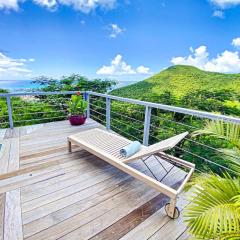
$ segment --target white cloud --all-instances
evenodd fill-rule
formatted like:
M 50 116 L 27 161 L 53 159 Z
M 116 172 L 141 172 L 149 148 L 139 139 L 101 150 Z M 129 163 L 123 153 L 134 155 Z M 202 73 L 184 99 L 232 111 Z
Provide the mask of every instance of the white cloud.
M 228 7 L 237 6 L 235 5 L 240 5 L 240 0 L 210 0 L 210 2 L 214 4 L 214 5 L 223 9 Z
M 46 7 L 50 9 L 54 8 L 55 6 L 56 8 L 57 2 L 56 0 L 33 0 L 35 3 L 41 6 Z
M 115 38 L 120 34 L 121 34 L 125 31 L 127 31 L 123 28 L 121 28 L 116 24 L 110 24 L 111 32 L 109 36 L 111 38 Z
M 190 49 L 191 53 L 189 56 L 183 57 L 176 57 L 172 58 L 171 62 L 175 65 L 189 65 L 197 67 L 203 70 L 216 72 L 231 73 L 239 73 L 240 71 L 240 55 L 238 51 L 233 52 L 231 51 L 226 50 L 220 54 L 213 58 L 209 58 L 209 54 L 206 46 L 199 46 L 201 47 L 194 49 L 196 50 Z
M 232 45 L 237 48 L 239 48 L 240 46 L 240 37 L 236 38 L 232 40 Z
M 105 65 L 98 69 L 96 73 L 99 75 L 104 75 L 115 76 L 124 75 L 143 74 L 150 74 L 150 69 L 144 66 L 140 66 L 135 69 L 130 65 L 123 61 L 122 57 L 119 53 L 111 62 L 112 63 L 108 66 L 105 66 Z
M 95 10 L 96 8 L 111 9 L 113 8 L 116 2 L 116 0 L 57 0 L 58 4 L 66 5 L 67 6 L 71 6 L 76 10 L 80 11 L 87 14 L 88 13 Z
M 129 65 L 124 61 L 122 60 L 122 56 L 118 54 L 111 62 L 112 63 L 108 66 L 102 66 L 98 71 L 97 69 L 97 74 L 102 75 L 123 75 L 136 74 L 135 70 Z
M 136 73 L 143 74 L 150 74 L 150 68 L 148 67 L 146 67 L 142 65 L 138 67 L 137 67 L 136 71 L 138 72 Z
M 190 49 L 191 53 L 189 56 L 185 57 L 176 57 L 172 58 L 171 62 L 176 65 L 190 65 L 195 66 L 199 68 L 204 69 L 204 67 L 205 65 L 208 60 L 208 55 L 209 55 L 207 51 L 207 47 L 205 46 L 200 46 L 200 47 L 194 50 L 191 47 Z
M 4 9 L 8 10 L 12 9 L 10 10 L 18 10 L 19 6 L 18 8 L 18 1 L 20 0 L 0 0 L 0 9 Z
M 213 16 L 216 17 L 220 18 L 224 18 L 224 12 L 220 10 L 216 10 L 213 12 Z
M 80 11 L 87 14 L 88 13 L 95 10 L 96 8 L 111 9 L 115 6 L 116 0 L 31 0 L 36 4 L 45 7 L 49 9 L 54 9 L 60 5 L 63 5 L 73 7 L 75 10 Z M 23 2 L 25 0 L 0 0 L 0 9 L 17 10 L 19 9 L 19 3 Z
M 219 55 L 215 58 L 212 59 L 206 63 L 205 69 L 209 71 L 219 72 L 230 73 L 236 73 L 240 72 L 240 57 L 238 52 L 233 52 L 225 50 L 224 52 Z
M 36 61 L 32 58 L 28 59 L 17 59 L 11 58 L 7 56 L 0 52 L 0 79 L 9 79 L 18 77 L 22 77 L 30 74 L 31 72 L 31 70 L 25 65 L 29 62 L 31 62 Z

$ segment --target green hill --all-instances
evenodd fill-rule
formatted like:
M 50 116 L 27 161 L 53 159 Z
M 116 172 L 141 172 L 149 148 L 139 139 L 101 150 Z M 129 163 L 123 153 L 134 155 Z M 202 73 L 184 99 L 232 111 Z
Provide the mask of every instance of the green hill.
M 149 99 L 150 96 L 159 96 L 165 92 L 170 92 L 173 96 L 177 98 L 181 98 L 194 92 L 199 91 L 223 91 L 227 90 L 237 92 L 235 93 L 240 93 L 240 74 L 227 74 L 212 72 L 203 71 L 195 67 L 189 66 L 177 65 L 168 68 L 165 70 L 147 79 L 131 85 L 118 89 L 112 91 L 111 94 L 120 96 L 125 97 L 141 99 Z

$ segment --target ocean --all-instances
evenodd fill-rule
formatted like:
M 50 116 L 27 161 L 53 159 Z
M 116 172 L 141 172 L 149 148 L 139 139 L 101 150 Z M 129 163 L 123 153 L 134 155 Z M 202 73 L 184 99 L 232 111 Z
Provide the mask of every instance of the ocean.
M 5 89 L 11 92 L 29 92 L 29 91 L 38 89 L 41 86 L 38 84 L 34 84 L 30 81 L 32 80 L 0 80 L 0 89 Z M 119 81 L 117 85 L 112 88 L 115 89 L 130 85 L 131 84 L 136 83 L 136 81 Z

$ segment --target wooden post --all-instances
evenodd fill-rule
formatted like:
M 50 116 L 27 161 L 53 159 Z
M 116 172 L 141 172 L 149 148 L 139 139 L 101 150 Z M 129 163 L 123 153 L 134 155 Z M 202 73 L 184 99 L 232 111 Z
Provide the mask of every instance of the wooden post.
M 148 146 L 149 140 L 150 123 L 151 121 L 151 107 L 147 106 L 146 106 L 145 110 L 145 114 L 144 129 L 143 144 L 143 145 Z
M 6 100 L 8 109 L 9 123 L 11 129 L 13 129 L 14 125 L 13 121 L 12 112 L 11 100 L 11 96 L 6 96 Z
M 111 129 L 111 118 L 110 116 L 111 112 L 110 114 L 111 110 L 111 100 L 110 98 L 106 98 L 106 129 L 109 130 Z
M 71 153 L 72 153 L 72 146 L 71 141 L 68 140 L 68 152 Z
M 176 205 L 177 200 L 172 198 L 170 200 L 169 213 L 168 213 L 170 217 L 174 219 L 175 217 L 174 218 Z

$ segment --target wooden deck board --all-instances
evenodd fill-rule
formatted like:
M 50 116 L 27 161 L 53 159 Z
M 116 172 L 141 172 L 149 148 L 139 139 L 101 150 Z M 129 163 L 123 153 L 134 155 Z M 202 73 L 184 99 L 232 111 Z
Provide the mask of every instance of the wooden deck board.
M 79 240 L 90 239 L 95 240 L 100 239 L 104 240 L 127 239 L 189 239 L 182 217 L 174 221 L 167 217 L 163 208 L 168 198 L 145 184 L 135 179 L 85 151 L 73 145 L 73 154 L 67 152 L 66 138 L 70 135 L 83 130 L 97 127 L 105 128 L 89 118 L 85 126 L 73 127 L 66 121 L 62 121 L 42 124 L 1 131 L 0 140 L 4 144 L 1 152 L 0 159 L 7 159 L 0 162 L 0 239 L 38 239 L 74 239 Z M 185 176 L 183 171 L 175 167 L 164 179 L 163 183 L 176 188 Z M 165 173 L 156 160 L 149 158 L 148 163 L 155 175 L 161 178 Z M 141 161 L 135 161 L 128 164 L 151 177 L 151 173 Z M 182 210 L 187 203 L 182 197 L 178 204 Z M 172 165 L 161 160 L 165 168 L 169 169 Z
M 179 240 L 186 240 L 191 238 L 191 236 L 186 228 L 185 232 L 184 232 L 176 239 Z
M 0 239 L 3 239 L 4 231 L 3 232 L 4 224 L 4 216 L 5 206 L 6 194 L 4 193 L 5 194 L 0 194 Z
M 155 197 L 141 206 L 139 208 L 135 209 L 127 215 L 126 215 L 118 221 L 91 238 L 91 240 L 104 239 L 110 239 L 115 240 L 119 239 L 124 236 L 129 232 L 145 221 L 153 214 L 164 206 L 168 201 L 168 196 L 167 198 L 164 194 L 160 194 Z M 139 239 L 142 239 L 142 233 Z
M 183 218 L 181 214 L 180 217 L 174 221 L 169 221 L 164 225 L 149 238 L 147 239 L 152 240 L 158 240 L 164 235 L 166 240 L 177 239 L 181 236 L 182 232 L 186 230 L 186 226 L 183 222 Z M 186 201 L 185 203 L 182 207 L 184 208 L 186 206 L 185 204 L 189 202 Z
M 21 189 L 17 189 L 6 193 L 6 202 L 5 206 L 4 223 L 4 240 L 19 240 L 23 239 L 22 223 L 21 210 L 20 190 Z
M 172 224 L 177 225 L 179 219 L 174 220 L 169 219 L 166 215 L 163 207 L 153 214 L 145 221 L 129 232 L 123 237 L 122 236 L 121 240 L 137 240 L 141 238 L 143 240 L 152 239 L 150 238 L 157 239 L 161 239 L 163 235 L 165 238 L 163 239 L 177 239 L 177 237 L 172 237 L 168 238 L 169 232 L 167 235 L 166 227 L 167 225 Z M 178 203 L 178 208 L 179 208 L 181 212 L 183 208 L 189 203 L 186 199 L 184 195 L 183 195 L 179 198 Z M 182 231 L 181 233 L 185 230 L 185 226 L 180 226 L 182 227 Z M 173 227 L 171 230 L 170 228 L 170 233 L 171 235 L 171 231 L 175 231 Z M 182 219 L 181 215 L 180 219 Z
M 119 170 L 115 169 L 110 169 L 112 170 L 104 173 L 107 174 L 114 174 L 114 178 L 113 175 L 107 178 L 102 178 L 100 182 L 95 185 L 94 187 L 88 188 L 81 190 L 81 188 L 77 191 L 73 188 L 74 193 L 68 196 L 61 198 L 58 200 L 45 205 L 39 209 L 35 209 L 31 212 L 32 211 L 29 211 L 25 214 L 23 214 L 24 219 L 25 219 L 32 218 L 36 219 L 37 218 L 42 217 L 52 212 L 62 208 L 71 204 L 75 203 L 80 200 L 83 196 L 86 201 L 88 201 L 87 197 L 91 195 L 91 200 L 90 204 L 92 204 L 92 198 L 97 192 L 101 190 L 104 191 L 105 188 L 107 188 L 111 187 L 111 184 L 115 184 L 115 187 L 120 188 L 121 191 L 127 187 L 131 187 L 130 183 L 134 180 L 133 179 L 129 180 L 128 183 L 125 180 L 125 178 L 129 179 L 131 177 L 129 175 L 119 172 Z M 58 195 L 64 191 L 57 191 L 53 193 Z M 122 182 L 123 180 L 125 185 L 122 186 Z M 88 206 L 87 202 L 85 202 L 85 206 Z M 46 196 L 48 197 L 52 194 L 48 195 Z M 105 172 L 106 168 L 105 169 L 103 168 Z M 84 185 L 86 185 L 85 182 Z M 63 190 L 66 191 L 66 189 Z M 115 174 L 118 173 L 117 175 Z
M 0 175 L 4 174 L 8 172 L 8 168 L 10 152 L 11 146 L 11 141 L 8 139 L 4 139 L 3 142 L 3 144 L 1 148 L 0 155 Z
M 11 239 L 22 240 L 23 238 L 23 232 L 22 227 L 23 229 L 22 218 L 21 203 L 20 188 L 6 192 L 5 198 L 4 209 L 3 235 L 3 239 L 6 240 L 13 240 Z M 19 128 L 12 130 L 12 137 L 8 139 L 8 145 L 10 141 L 10 143 L 9 154 L 7 159 L 1 159 L 6 161 L 8 161 L 8 166 L 7 173 L 20 170 L 19 169 L 20 162 L 19 155 Z M 0 181 L 0 184 L 4 183 L 4 181 L 9 181 L 6 179 Z M 1 191 L 5 188 L 2 186 L 0 187 Z M 11 182 L 11 177 L 9 180 Z

